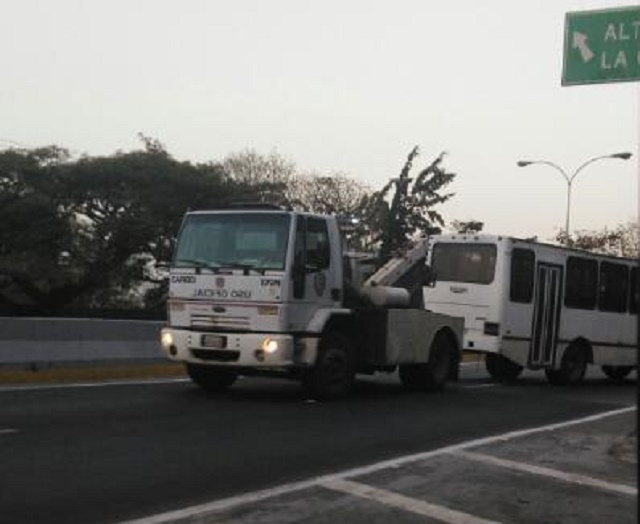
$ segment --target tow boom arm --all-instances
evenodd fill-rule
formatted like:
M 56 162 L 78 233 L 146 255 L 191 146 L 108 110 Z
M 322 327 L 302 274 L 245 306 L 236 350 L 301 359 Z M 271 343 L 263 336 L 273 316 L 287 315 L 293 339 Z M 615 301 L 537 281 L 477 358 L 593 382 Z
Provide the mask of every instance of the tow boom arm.
M 407 300 L 413 305 L 422 308 L 422 288 L 427 278 L 427 270 L 425 261 L 429 245 L 429 237 L 425 236 L 420 238 L 416 244 L 405 253 L 396 254 L 385 264 L 365 281 L 362 292 L 374 300 L 374 304 L 379 301 L 373 297 L 381 294 L 382 289 L 375 290 L 375 288 L 384 288 L 388 294 L 396 295 L 399 300 L 398 291 L 390 288 L 401 288 L 408 292 Z

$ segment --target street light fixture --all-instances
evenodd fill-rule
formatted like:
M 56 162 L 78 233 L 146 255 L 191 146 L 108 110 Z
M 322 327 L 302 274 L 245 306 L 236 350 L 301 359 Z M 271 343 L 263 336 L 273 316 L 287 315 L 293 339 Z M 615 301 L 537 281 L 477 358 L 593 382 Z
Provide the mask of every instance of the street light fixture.
M 531 161 L 523 160 L 518 161 L 517 164 L 520 167 L 524 167 L 536 164 L 542 164 L 547 165 L 555 169 L 561 173 L 567 183 L 567 203 L 565 229 L 567 237 L 567 241 L 569 244 L 570 234 L 569 232 L 570 220 L 571 191 L 573 182 L 579 173 L 587 166 L 596 161 L 606 159 L 615 159 L 628 160 L 632 157 L 632 153 L 628 152 L 623 152 L 614 154 L 599 156 L 591 159 L 585 162 L 581 165 L 569 176 L 565 170 L 556 164 L 552 162 L 544 160 L 535 160 Z

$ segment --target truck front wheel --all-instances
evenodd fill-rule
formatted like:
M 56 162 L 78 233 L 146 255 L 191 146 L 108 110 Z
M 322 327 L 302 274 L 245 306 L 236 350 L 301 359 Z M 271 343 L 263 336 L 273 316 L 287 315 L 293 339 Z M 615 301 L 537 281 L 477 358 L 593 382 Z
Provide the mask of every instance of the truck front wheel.
M 320 348 L 316 362 L 312 369 L 308 371 L 303 380 L 303 385 L 312 398 L 322 399 L 328 399 L 341 397 L 346 395 L 352 387 L 355 379 L 355 369 L 354 356 L 347 339 L 338 333 L 331 333 L 324 336 L 320 344 Z
M 234 370 L 225 368 L 187 363 L 186 368 L 188 374 L 192 381 L 206 391 L 214 392 L 223 391 L 232 385 L 237 378 L 237 374 Z

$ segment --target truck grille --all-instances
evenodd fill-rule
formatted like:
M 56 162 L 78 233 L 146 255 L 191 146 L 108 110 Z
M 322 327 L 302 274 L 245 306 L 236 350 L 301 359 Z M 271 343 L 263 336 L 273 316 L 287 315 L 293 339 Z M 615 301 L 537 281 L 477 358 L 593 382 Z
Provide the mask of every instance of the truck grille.
M 248 330 L 250 327 L 250 322 L 249 317 L 241 316 L 229 316 L 210 314 L 198 314 L 192 313 L 191 318 L 191 327 L 196 328 L 211 328 L 220 329 L 243 330 Z
M 199 349 L 192 349 L 191 352 L 193 356 L 201 360 L 211 361 L 226 362 L 234 362 L 238 360 L 240 355 L 240 351 L 228 350 L 221 350 Z

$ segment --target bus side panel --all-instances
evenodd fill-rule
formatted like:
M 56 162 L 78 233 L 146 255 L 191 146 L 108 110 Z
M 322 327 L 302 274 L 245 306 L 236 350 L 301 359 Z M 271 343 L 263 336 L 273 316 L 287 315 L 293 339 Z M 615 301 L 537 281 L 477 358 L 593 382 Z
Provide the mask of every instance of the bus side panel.
M 508 292 L 505 297 L 504 329 L 502 333 L 501 350 L 501 354 L 522 366 L 527 366 L 529 359 L 532 335 L 533 309 L 533 305 L 510 302 Z

